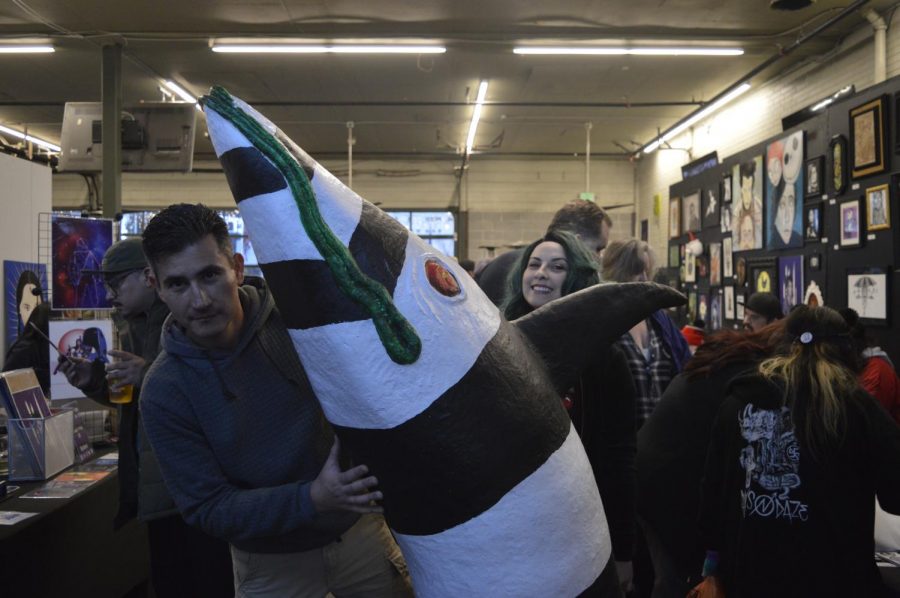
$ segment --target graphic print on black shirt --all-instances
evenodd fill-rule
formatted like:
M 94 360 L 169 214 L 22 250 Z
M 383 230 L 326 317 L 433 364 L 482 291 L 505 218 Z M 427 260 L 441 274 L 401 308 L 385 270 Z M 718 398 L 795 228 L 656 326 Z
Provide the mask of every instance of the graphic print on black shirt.
M 745 472 L 745 481 L 741 498 L 744 518 L 752 517 L 807 521 L 808 515 L 808 505 L 799 500 L 791 499 L 791 491 L 800 487 L 801 481 L 799 474 L 800 448 L 795 436 L 789 409 L 783 406 L 779 411 L 758 409 L 749 403 L 739 417 L 741 435 L 747 442 L 740 455 L 740 462 Z

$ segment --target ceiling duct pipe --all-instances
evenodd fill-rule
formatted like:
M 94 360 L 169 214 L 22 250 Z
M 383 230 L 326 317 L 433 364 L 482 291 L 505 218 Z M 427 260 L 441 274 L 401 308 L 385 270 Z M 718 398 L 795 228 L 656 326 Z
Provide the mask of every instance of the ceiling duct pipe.
M 887 25 L 884 19 L 873 9 L 869 9 L 863 13 L 865 17 L 872 25 L 874 32 L 874 83 L 877 84 L 886 80 L 886 70 L 887 56 L 886 37 Z

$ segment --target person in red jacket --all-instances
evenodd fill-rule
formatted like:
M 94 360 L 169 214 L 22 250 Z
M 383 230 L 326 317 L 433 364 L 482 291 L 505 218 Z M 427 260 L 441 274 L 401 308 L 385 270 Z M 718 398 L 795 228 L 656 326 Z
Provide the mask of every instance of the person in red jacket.
M 888 412 L 894 421 L 900 424 L 900 383 L 892 362 L 887 354 L 879 347 L 870 345 L 866 337 L 865 329 L 859 321 L 859 317 L 856 311 L 850 308 L 846 308 L 840 311 L 848 325 L 853 340 L 864 366 L 858 377 L 860 385 L 880 403 Z

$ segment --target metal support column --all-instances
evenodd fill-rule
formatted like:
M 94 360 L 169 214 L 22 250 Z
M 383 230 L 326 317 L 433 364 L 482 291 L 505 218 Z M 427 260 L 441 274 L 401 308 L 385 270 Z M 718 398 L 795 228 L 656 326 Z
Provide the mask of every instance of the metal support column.
M 122 201 L 121 194 L 121 164 L 122 160 L 121 137 L 122 88 L 121 77 L 122 44 L 109 44 L 102 47 L 102 71 L 101 76 L 102 98 L 102 191 L 101 198 L 104 218 L 114 218 L 116 214 L 121 212 Z

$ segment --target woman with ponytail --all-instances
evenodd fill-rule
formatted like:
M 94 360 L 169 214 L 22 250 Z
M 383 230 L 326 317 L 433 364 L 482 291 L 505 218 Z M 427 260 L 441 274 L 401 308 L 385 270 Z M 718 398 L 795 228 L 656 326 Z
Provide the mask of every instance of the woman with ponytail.
M 900 430 L 877 403 L 857 385 L 858 357 L 843 318 L 831 308 L 802 306 L 791 312 L 785 323 L 785 341 L 776 355 L 761 362 L 756 372 L 734 379 L 714 424 L 703 483 L 701 525 L 708 551 L 703 575 L 718 577 L 728 597 L 879 596 L 884 591 L 873 557 L 874 498 L 876 494 L 885 510 L 900 514 Z

